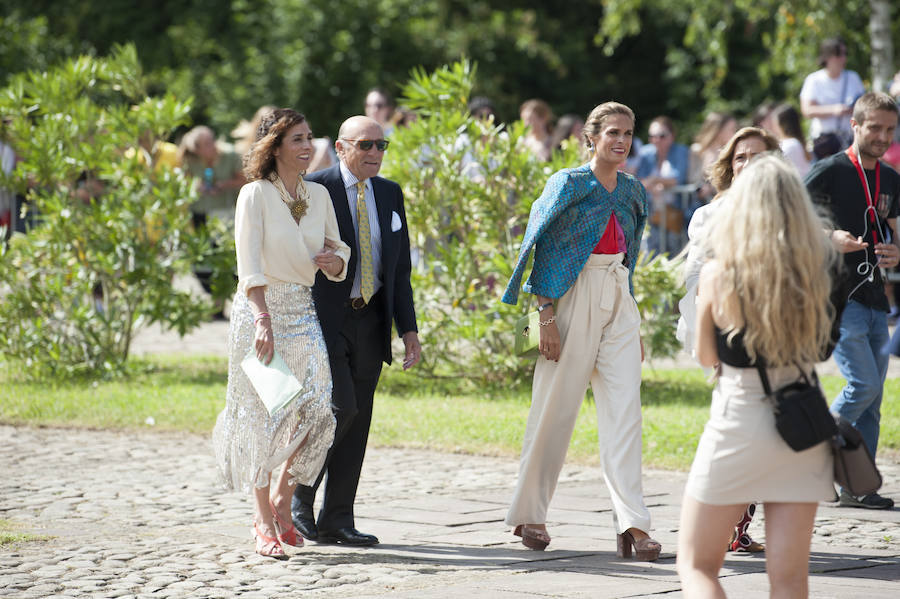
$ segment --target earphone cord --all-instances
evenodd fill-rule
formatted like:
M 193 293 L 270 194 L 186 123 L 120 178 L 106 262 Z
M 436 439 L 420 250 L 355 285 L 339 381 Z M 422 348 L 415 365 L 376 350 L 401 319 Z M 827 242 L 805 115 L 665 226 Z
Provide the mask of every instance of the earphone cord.
M 874 265 L 868 260 L 868 251 L 866 248 L 865 261 L 857 266 L 857 273 L 864 278 L 852 289 L 848 295 L 848 300 L 863 284 L 874 281 L 874 270 L 880 261 L 880 257 L 876 256 L 876 261 Z M 878 213 L 873 202 L 870 204 L 868 200 L 863 215 L 864 225 L 862 238 L 864 239 L 868 232 L 869 218 L 869 211 L 874 216 L 875 226 L 879 232 L 883 231 Z M 864 192 L 869 199 L 870 192 L 867 177 L 865 173 L 865 169 L 860 168 L 863 174 L 863 178 L 865 182 L 865 187 Z M 856 151 L 858 157 L 859 153 L 857 146 Z

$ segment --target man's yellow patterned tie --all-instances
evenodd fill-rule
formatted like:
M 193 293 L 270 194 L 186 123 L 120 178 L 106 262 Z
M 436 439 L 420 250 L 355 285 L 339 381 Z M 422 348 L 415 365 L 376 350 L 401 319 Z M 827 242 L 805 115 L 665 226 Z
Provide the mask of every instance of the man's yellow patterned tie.
M 358 229 L 358 242 L 360 250 L 360 256 L 361 282 L 360 289 L 363 300 L 368 303 L 374 292 L 374 270 L 371 249 L 371 235 L 365 196 L 365 181 L 359 181 L 357 185 L 357 200 L 356 205 Z

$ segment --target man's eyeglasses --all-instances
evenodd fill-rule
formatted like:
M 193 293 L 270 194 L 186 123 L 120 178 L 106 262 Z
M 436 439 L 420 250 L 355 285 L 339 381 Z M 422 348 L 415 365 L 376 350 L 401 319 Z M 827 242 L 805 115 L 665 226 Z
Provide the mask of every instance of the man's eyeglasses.
M 389 141 L 384 139 L 376 140 L 363 139 L 359 140 L 352 140 L 344 138 L 339 138 L 342 140 L 352 144 L 362 151 L 368 151 L 372 149 L 373 144 L 378 151 L 385 151 L 390 143 Z
M 668 135 L 667 133 L 658 133 L 654 134 L 650 134 L 648 135 L 648 139 L 664 139 L 669 136 Z

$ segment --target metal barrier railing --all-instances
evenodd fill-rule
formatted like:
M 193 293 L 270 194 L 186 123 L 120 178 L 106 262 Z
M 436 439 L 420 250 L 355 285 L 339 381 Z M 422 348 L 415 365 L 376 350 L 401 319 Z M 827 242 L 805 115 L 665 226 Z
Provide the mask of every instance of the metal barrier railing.
M 669 205 L 674 207 L 680 212 L 680 216 L 675 216 L 668 210 L 663 210 L 658 228 L 659 232 L 659 247 L 662 252 L 667 251 L 672 255 L 677 254 L 687 243 L 687 227 L 689 214 L 696 196 L 697 184 L 676 185 L 668 190 L 674 197 L 673 203 Z M 674 219 L 679 218 L 682 222 L 678 225 Z

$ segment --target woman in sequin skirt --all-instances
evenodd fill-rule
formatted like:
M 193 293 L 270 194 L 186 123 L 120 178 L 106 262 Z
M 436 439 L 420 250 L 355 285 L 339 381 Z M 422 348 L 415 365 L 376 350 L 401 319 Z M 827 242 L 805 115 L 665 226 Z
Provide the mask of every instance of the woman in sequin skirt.
M 297 483 L 312 484 L 320 471 L 334 436 L 335 422 L 331 405 L 332 383 L 328 357 L 310 290 L 320 269 L 329 280 L 343 281 L 351 249 L 341 241 L 333 206 L 326 188 L 301 178 L 313 155 L 312 134 L 304 116 L 290 109 L 277 109 L 263 119 L 257 132 L 257 140 L 245 158 L 245 174 L 249 182 L 241 189 L 236 206 L 235 239 L 239 282 L 232 309 L 229 345 L 229 370 L 225 409 L 220 413 L 212 436 L 220 473 L 227 489 L 253 493 L 255 512 L 253 529 L 258 554 L 284 559 L 283 543 L 302 547 L 303 541 L 290 520 L 290 501 Z M 270 415 L 239 364 L 251 350 L 267 365 L 277 350 L 305 390 L 287 405 Z M 272 470 L 283 464 L 273 493 L 269 489 Z

